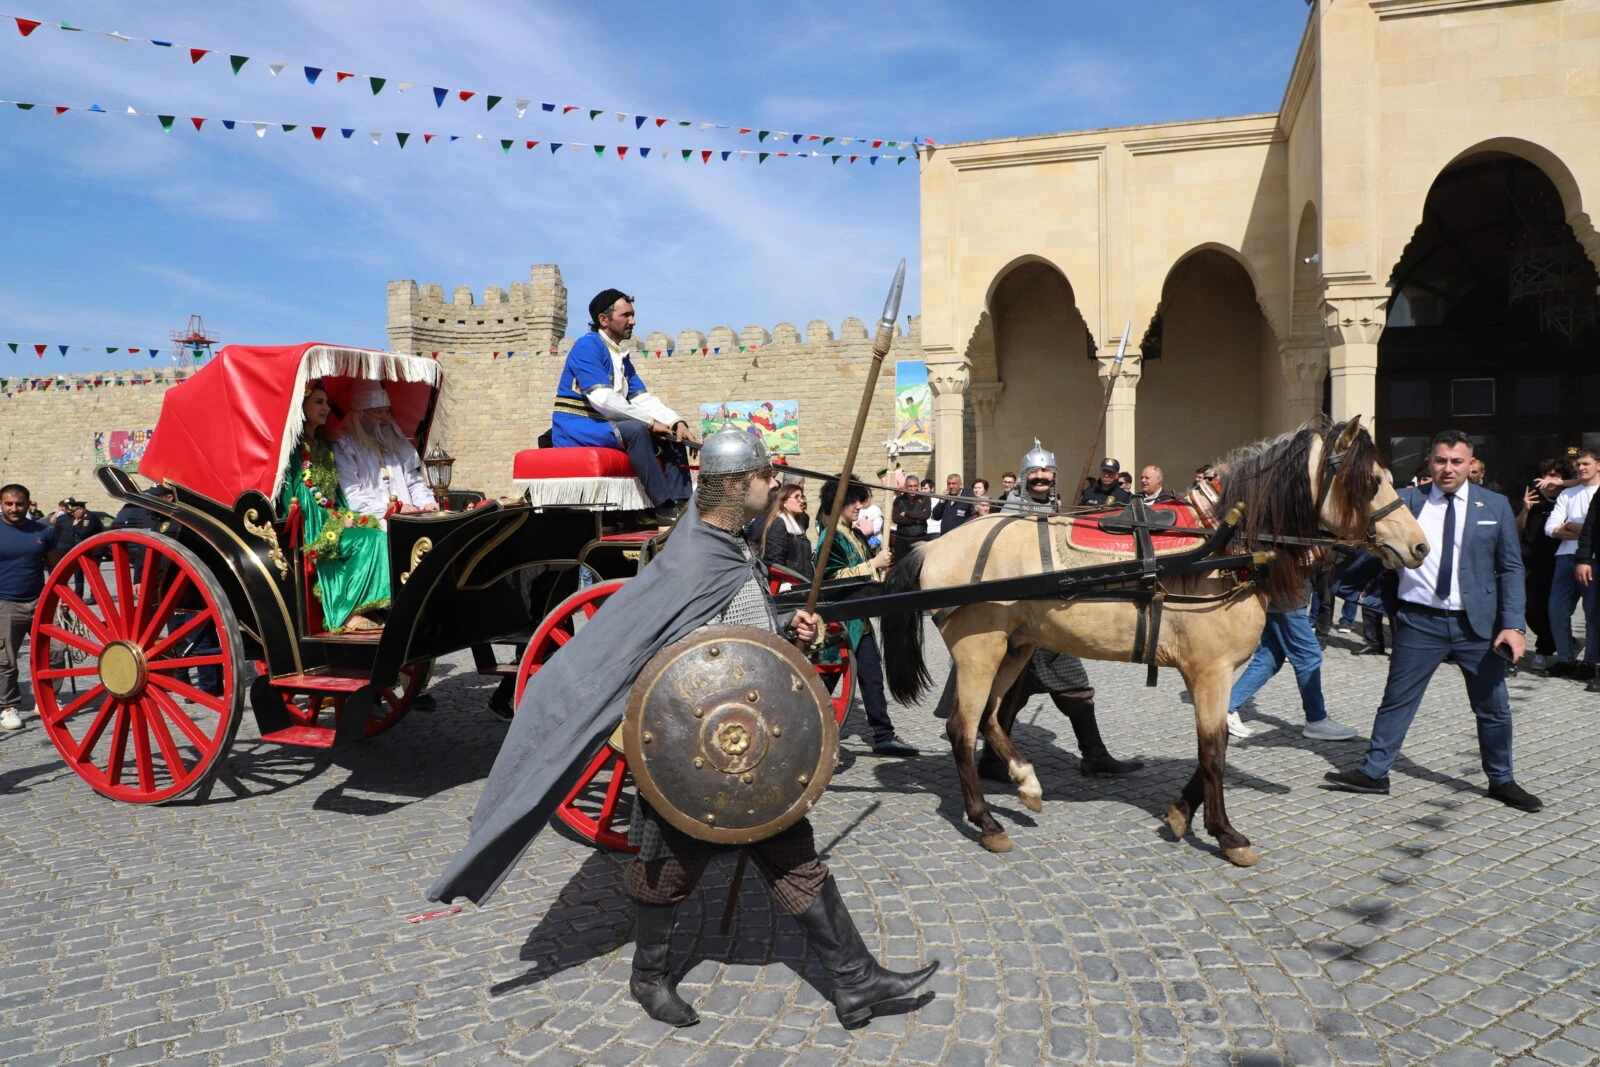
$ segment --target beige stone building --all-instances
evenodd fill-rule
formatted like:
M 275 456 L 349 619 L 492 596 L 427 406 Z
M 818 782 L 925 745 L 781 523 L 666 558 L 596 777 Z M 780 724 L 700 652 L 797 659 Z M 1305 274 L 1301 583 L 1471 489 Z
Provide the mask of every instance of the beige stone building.
M 934 392 L 938 472 L 996 475 L 1015 464 L 1036 434 L 1057 451 L 1071 478 L 1084 461 L 1112 356 L 1129 322 L 1128 357 L 1113 392 L 1103 452 L 1130 464 L 1161 463 L 1174 481 L 1232 446 L 1293 427 L 1320 411 L 1376 419 L 1379 443 L 1402 479 L 1413 474 L 1429 433 L 1456 424 L 1476 437 L 1493 479 L 1514 488 L 1537 459 L 1569 443 L 1600 443 L 1600 341 L 1596 297 L 1600 242 L 1590 216 L 1600 192 L 1600 0 L 1314 0 L 1280 107 L 1275 113 L 944 145 L 924 155 L 922 174 L 922 337 Z

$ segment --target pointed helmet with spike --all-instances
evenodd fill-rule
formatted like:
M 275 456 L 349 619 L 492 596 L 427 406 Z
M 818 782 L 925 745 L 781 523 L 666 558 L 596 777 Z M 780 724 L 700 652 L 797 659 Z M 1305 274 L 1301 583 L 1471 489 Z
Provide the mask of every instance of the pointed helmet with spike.
M 1033 448 L 1023 456 L 1021 467 L 1024 477 L 1030 470 L 1045 469 L 1055 472 L 1057 468 L 1056 459 L 1054 453 L 1044 449 L 1039 439 L 1035 438 Z

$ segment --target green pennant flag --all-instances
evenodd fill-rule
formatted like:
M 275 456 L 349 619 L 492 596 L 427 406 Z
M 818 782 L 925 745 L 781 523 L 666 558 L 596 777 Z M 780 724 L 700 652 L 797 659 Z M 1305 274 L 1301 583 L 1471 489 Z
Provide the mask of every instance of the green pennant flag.
M 596 156 L 603 156 L 605 152 L 605 145 L 593 145 Z
M 765 160 L 772 154 L 770 153 L 763 152 L 758 154 L 758 165 L 765 162 Z
M 168 115 L 160 115 L 158 118 L 162 127 L 165 132 L 170 132 L 176 116 Z
M 508 139 L 502 139 L 500 142 L 503 152 L 508 153 L 515 141 Z
M 17 103 L 15 106 L 20 110 L 24 110 L 24 111 L 33 109 L 35 105 L 31 103 Z
M 386 82 L 386 78 L 373 77 L 369 77 L 369 81 L 371 85 L 371 91 L 374 96 L 378 95 Z
M 18 352 L 18 343 L 8 343 L 8 346 L 14 354 Z
M 837 164 L 841 157 L 840 155 L 831 155 L 831 161 L 833 165 Z
M 744 353 L 747 347 L 742 345 L 737 348 L 740 353 Z
M 764 130 L 760 130 L 758 133 L 758 142 L 763 142 L 769 135 L 770 131 Z
M 396 132 L 396 137 L 400 148 L 403 149 L 410 136 L 410 132 Z
M 282 131 L 286 133 L 290 132 L 296 128 L 298 124 L 281 124 Z
M 503 99 L 501 96 L 491 95 L 486 97 L 486 111 L 492 111 L 495 106 Z
M 906 161 L 906 157 L 902 156 L 897 159 L 897 166 L 902 164 Z
M 688 161 L 691 156 L 691 150 L 684 149 L 686 150 L 681 150 L 681 157 L 683 161 Z
M 119 350 L 115 347 L 107 347 L 105 352 L 109 355 L 114 354 Z
M 589 116 L 592 122 L 600 113 L 602 113 L 600 109 L 593 109 L 589 111 Z
M 831 136 L 823 137 L 822 145 L 825 146 L 832 142 L 835 138 Z
M 240 55 L 230 55 L 230 64 L 234 75 L 238 74 L 242 68 L 248 61 L 249 57 Z
M 891 148 L 895 148 L 899 147 L 899 142 L 893 141 L 886 142 L 887 147 Z

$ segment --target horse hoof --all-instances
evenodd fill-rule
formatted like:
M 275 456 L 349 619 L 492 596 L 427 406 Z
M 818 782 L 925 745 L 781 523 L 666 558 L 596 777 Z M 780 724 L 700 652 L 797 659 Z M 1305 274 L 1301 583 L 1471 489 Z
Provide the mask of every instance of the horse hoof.
M 1005 832 L 981 835 L 981 843 L 986 850 L 995 853 L 1002 853 L 1011 851 L 1013 847 L 1013 842 Z
M 1043 804 L 1042 797 L 1033 796 L 1022 794 L 1018 796 L 1024 806 L 1034 813 L 1040 813 L 1043 809 Z
M 1185 837 L 1189 830 L 1191 822 L 1190 817 L 1181 810 L 1175 802 L 1166 809 L 1163 818 L 1176 839 L 1180 840 Z
M 1253 846 L 1247 845 L 1234 848 L 1228 848 L 1223 850 L 1225 857 L 1234 864 L 1241 867 L 1254 867 L 1259 861 L 1259 856 Z

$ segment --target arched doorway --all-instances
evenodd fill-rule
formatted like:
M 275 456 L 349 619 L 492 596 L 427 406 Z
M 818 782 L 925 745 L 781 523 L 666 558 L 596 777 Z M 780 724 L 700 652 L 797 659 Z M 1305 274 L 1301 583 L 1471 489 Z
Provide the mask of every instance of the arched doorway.
M 1002 472 L 1015 469 L 1036 438 L 1057 454 L 1063 496 L 1083 464 L 1094 424 L 1099 417 L 1103 389 L 1091 351 L 1090 335 L 1067 279 L 1051 264 L 1030 260 L 1013 267 L 998 280 L 988 301 L 994 337 L 995 375 L 1003 385 L 995 405 L 990 438 L 981 450 L 995 469 L 974 472 L 998 485 Z
M 1569 445 L 1600 446 L 1600 307 L 1596 297 L 1597 274 L 1570 227 L 1560 191 L 1543 170 L 1521 157 L 1499 152 L 1482 152 L 1464 157 L 1440 174 L 1427 195 L 1422 218 L 1389 281 L 1394 292 L 1379 347 L 1377 416 L 1397 482 L 1409 481 L 1421 465 L 1429 436 L 1447 426 L 1459 427 L 1470 435 L 1492 481 L 1517 499 L 1540 458 L 1555 455 Z
M 1157 315 L 1141 347 L 1144 357 L 1137 397 L 1137 462 L 1162 466 L 1169 486 L 1185 486 L 1193 469 L 1261 436 L 1264 374 L 1263 352 L 1276 352 L 1272 331 L 1257 303 L 1255 287 L 1247 271 L 1234 257 L 1215 249 L 1202 249 L 1182 258 L 1167 275 Z

